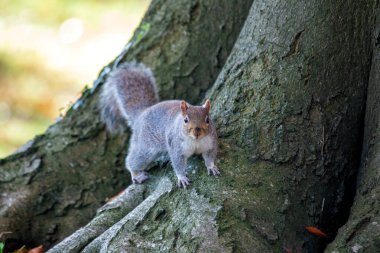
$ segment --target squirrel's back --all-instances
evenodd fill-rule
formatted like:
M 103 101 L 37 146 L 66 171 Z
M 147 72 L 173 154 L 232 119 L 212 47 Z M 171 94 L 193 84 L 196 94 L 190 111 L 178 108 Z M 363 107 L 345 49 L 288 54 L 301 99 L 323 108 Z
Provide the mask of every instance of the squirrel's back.
M 114 132 L 123 131 L 125 128 L 125 119 L 131 127 L 140 113 L 147 108 L 155 104 L 159 101 L 154 77 L 152 71 L 143 64 L 139 63 L 124 63 L 116 69 L 112 71 L 103 87 L 100 98 L 100 104 L 101 118 L 106 124 L 108 130 Z

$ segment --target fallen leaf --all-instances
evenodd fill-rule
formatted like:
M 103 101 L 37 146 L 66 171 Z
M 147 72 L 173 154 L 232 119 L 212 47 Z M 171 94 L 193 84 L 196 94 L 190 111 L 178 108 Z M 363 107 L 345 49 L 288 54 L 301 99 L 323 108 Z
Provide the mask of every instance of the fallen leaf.
M 305 229 L 310 233 L 318 236 L 321 237 L 327 238 L 328 237 L 326 233 L 325 233 L 319 229 L 315 227 L 311 226 L 306 226 Z
M 125 191 L 123 190 L 121 191 L 115 195 L 111 197 L 107 200 L 106 201 L 107 203 L 113 201 L 114 200 L 121 195 L 123 195 L 121 194 Z
M 29 250 L 28 253 L 44 253 L 44 249 L 43 245 L 41 245 L 39 246 Z

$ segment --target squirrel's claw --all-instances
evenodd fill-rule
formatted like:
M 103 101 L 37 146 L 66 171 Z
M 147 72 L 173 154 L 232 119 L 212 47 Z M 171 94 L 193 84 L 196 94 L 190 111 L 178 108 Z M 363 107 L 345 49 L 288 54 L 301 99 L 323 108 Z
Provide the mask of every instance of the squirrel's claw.
M 135 175 L 132 179 L 132 182 L 135 184 L 141 184 L 147 180 L 149 179 L 149 174 L 145 172 L 143 172 L 139 173 L 136 177 Z
M 215 166 L 211 167 L 208 167 L 207 169 L 208 175 L 219 176 L 220 174 L 220 173 L 219 169 Z
M 178 184 L 177 184 L 179 188 L 183 188 L 186 189 L 186 187 L 190 185 L 191 181 L 189 180 L 187 176 L 181 176 L 183 177 L 179 177 L 178 180 Z

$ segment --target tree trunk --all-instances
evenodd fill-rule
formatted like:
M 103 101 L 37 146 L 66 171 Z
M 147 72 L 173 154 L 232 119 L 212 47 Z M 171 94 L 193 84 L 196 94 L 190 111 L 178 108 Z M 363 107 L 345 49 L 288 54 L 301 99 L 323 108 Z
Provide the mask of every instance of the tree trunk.
M 378 252 L 380 248 L 380 185 L 379 183 L 380 177 L 380 89 L 380 8 L 379 3 L 377 3 L 376 21 L 376 28 L 374 34 L 374 47 L 369 85 L 368 89 L 363 146 L 361 166 L 358 177 L 358 187 L 349 220 L 339 231 L 338 235 L 334 242 L 329 246 L 326 252 Z
M 374 1 L 310 1 L 261 0 L 253 2 L 248 17 L 229 57 L 215 83 L 206 95 L 212 99 L 212 114 L 220 136 L 220 151 L 218 163 L 223 175 L 217 178 L 208 177 L 201 159 L 196 157 L 189 162 L 189 173 L 193 183 L 189 190 L 175 188 L 175 177 L 169 164 L 164 164 L 152 170 L 152 179 L 144 185 L 131 185 L 119 197 L 105 205 L 91 222 L 51 249 L 50 252 L 278 252 L 286 250 L 316 252 L 322 250 L 327 241 L 305 232 L 304 226 L 316 226 L 332 234 L 345 221 L 353 194 L 350 190 L 360 158 L 365 98 L 370 66 L 371 52 L 370 35 L 372 31 Z M 68 116 L 60 123 L 51 128 L 37 143 L 43 143 L 5 161 L 5 169 L 30 160 L 26 167 L 7 181 L 23 182 L 20 188 L 29 193 L 26 176 L 32 184 L 37 178 L 34 173 L 44 170 L 54 175 L 60 171 L 52 170 L 44 160 L 60 161 L 60 170 L 67 170 L 71 160 L 82 167 L 71 169 L 75 175 L 83 173 L 78 182 L 94 184 L 100 178 L 103 185 L 109 181 L 95 175 L 102 174 L 99 167 L 116 166 L 120 171 L 124 153 L 119 150 L 127 137 L 111 138 L 99 129 L 103 129 L 97 118 L 96 103 L 97 91 L 93 97 L 88 91 Z M 173 42 L 203 49 L 210 33 L 208 29 L 189 30 L 189 34 L 198 33 L 199 39 L 187 44 L 173 24 L 167 27 L 167 37 L 160 35 L 161 43 L 148 44 L 158 38 L 148 34 L 160 29 L 160 16 L 169 12 L 176 21 L 181 17 L 174 14 L 183 10 L 174 8 L 174 0 L 167 3 L 154 2 L 142 24 L 132 40 L 129 50 L 119 57 L 116 62 L 137 58 L 152 66 L 162 87 L 161 93 L 165 98 L 187 96 L 194 102 L 208 89 L 199 80 L 210 80 L 217 75 L 218 69 L 211 68 L 217 47 L 215 43 L 207 44 L 209 48 L 193 59 L 188 59 L 189 53 L 177 54 Z M 206 10 L 212 10 L 224 5 L 215 0 Z M 49 151 L 48 142 L 63 148 L 55 152 Z M 191 72 L 194 59 L 211 64 L 200 64 Z M 96 169 L 87 178 L 84 170 L 95 165 Z M 44 156 L 32 157 L 36 150 L 45 150 Z M 54 216 L 54 212 L 37 212 L 42 217 Z M 163 53 L 163 49 L 171 51 L 169 58 L 178 60 L 175 64 Z M 120 185 L 118 176 L 113 169 L 115 183 Z M 93 144 L 92 139 L 99 140 L 97 148 Z M 148 16 L 157 12 L 157 20 Z M 194 89 L 190 76 L 197 82 Z M 174 87 L 174 93 L 167 93 L 170 87 Z M 60 189 L 70 189 L 66 183 Z M 178 70 L 176 66 L 185 66 L 182 71 Z M 224 16 L 214 22 L 223 22 Z M 217 38 L 221 35 L 213 29 Z M 9 202 L 12 197 L 2 198 Z M 51 204 L 53 211 L 57 204 Z M 47 224 L 55 224 L 50 219 Z M 178 80 L 178 71 L 182 72 Z
M 91 90 L 85 90 L 82 96 L 61 121 L 53 125 L 42 135 L 37 137 L 13 155 L 0 161 L 0 232 L 11 231 L 8 237 L 19 238 L 30 244 L 44 244 L 48 246 L 61 240 L 86 223 L 94 216 L 97 208 L 105 203 L 106 198 L 113 195 L 130 183 L 130 178 L 124 167 L 125 148 L 129 135 L 109 136 L 104 130 L 104 126 L 99 120 L 97 99 L 98 95 L 98 86 L 104 82 L 111 68 L 116 67 L 121 60 L 138 60 L 153 68 L 159 85 L 161 97 L 165 99 L 173 97 L 183 97 L 192 102 L 201 100 L 201 96 L 214 81 L 222 67 L 240 31 L 252 1 L 206 0 L 154 0 L 131 41 L 113 63 L 103 69 Z
M 266 239 L 262 244 L 268 246 L 267 251 L 279 252 L 281 248 L 313 252 L 322 250 L 338 229 L 347 219 L 354 192 L 355 177 L 360 158 L 365 98 L 371 59 L 371 41 L 374 2 L 362 1 L 266 1 L 255 1 L 245 25 L 229 58 L 210 94 L 217 106 L 214 110 L 219 126 L 219 133 L 229 147 L 239 146 L 245 149 L 231 164 L 236 164 L 236 170 L 227 165 L 227 170 L 237 174 L 234 181 L 245 187 L 236 196 L 227 198 L 222 204 L 235 208 L 222 208 L 220 212 L 229 217 L 239 217 L 235 223 L 227 219 L 236 238 L 253 236 L 251 242 L 261 236 Z M 305 226 L 315 226 L 329 234 L 329 238 L 320 238 L 306 232 Z M 238 223 L 249 223 L 252 229 L 243 237 Z M 242 242 L 238 250 L 248 252 L 255 244 L 244 248 Z M 245 161 L 245 166 L 239 164 Z
M 195 157 L 190 164 L 190 172 L 193 183 L 189 191 L 175 189 L 173 174 L 167 165 L 161 171 L 153 170 L 155 178 L 145 186 L 148 196 L 142 203 L 90 243 L 81 246 L 82 252 L 236 252 L 280 252 L 286 249 L 312 252 L 321 251 L 327 242 L 306 232 L 304 226 L 317 226 L 326 232 L 334 232 L 344 221 L 352 194 L 349 187 L 360 159 L 360 147 L 365 96 L 368 79 L 371 53 L 369 40 L 373 18 L 372 5 L 364 1 L 339 1 L 334 3 L 327 1 L 254 1 L 244 27 L 225 66 L 208 95 L 213 101 L 213 117 L 218 125 L 221 149 L 219 163 L 223 174 L 218 179 L 207 177 L 202 162 Z M 71 238 L 64 241 L 50 252 L 56 252 L 68 246 Z
M 140 26 L 136 31 L 126 50 L 117 60 L 132 60 L 137 59 L 153 69 L 160 88 L 160 98 L 167 99 L 177 99 L 182 98 L 191 103 L 199 102 L 203 97 L 205 93 L 212 85 L 224 64 L 247 16 L 252 0 L 240 0 L 236 1 L 222 0 L 190 0 L 171 0 L 167 1 L 153 0 Z

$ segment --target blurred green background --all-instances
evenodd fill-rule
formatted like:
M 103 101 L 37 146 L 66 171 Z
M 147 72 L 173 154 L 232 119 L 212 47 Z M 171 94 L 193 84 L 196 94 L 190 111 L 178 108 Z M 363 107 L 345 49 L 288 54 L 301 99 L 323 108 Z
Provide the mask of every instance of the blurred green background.
M 8 0 L 0 0 L 0 158 L 7 156 L 36 135 L 43 133 L 48 126 L 53 123 L 56 118 L 63 114 L 76 99 L 85 85 L 91 86 L 101 68 L 112 60 L 123 48 L 139 23 L 149 4 L 149 0 Z

